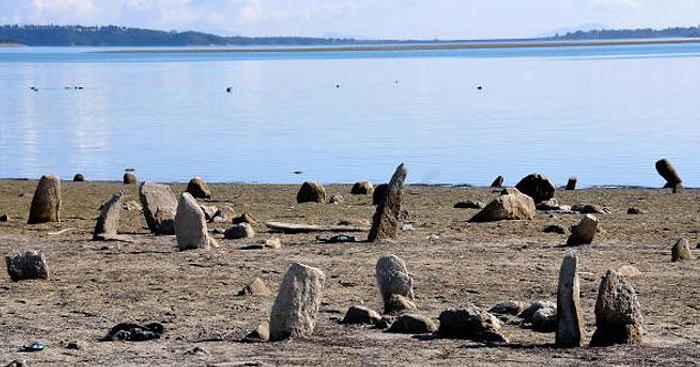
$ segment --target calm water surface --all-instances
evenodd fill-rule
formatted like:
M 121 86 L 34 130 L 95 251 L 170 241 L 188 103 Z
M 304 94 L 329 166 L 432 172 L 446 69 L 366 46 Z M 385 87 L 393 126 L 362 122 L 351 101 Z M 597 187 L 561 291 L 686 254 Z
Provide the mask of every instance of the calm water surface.
M 688 186 L 700 187 L 700 163 L 697 152 L 700 135 L 700 44 L 635 46 L 373 52 L 253 53 L 95 53 L 99 49 L 0 48 L 0 177 L 37 177 L 51 172 L 69 180 L 78 171 L 89 180 L 119 180 L 125 168 L 134 167 L 140 180 L 185 181 L 196 175 L 213 182 L 299 183 L 305 180 L 346 184 L 362 179 L 385 182 L 399 163 L 405 162 L 409 169 L 409 182 L 487 185 L 501 173 L 511 185 L 529 173 L 542 172 L 561 185 L 571 176 L 578 176 L 580 186 L 605 185 L 661 186 L 664 182 L 654 171 L 654 162 L 663 156 L 671 159 Z

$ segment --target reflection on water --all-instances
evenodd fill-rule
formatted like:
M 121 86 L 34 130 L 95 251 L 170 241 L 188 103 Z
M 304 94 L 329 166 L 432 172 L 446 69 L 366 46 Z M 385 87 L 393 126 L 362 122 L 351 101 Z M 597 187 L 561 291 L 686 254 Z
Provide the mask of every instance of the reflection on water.
M 135 167 L 141 180 L 184 181 L 197 174 L 209 181 L 297 183 L 305 178 L 325 182 L 386 181 L 400 161 L 409 166 L 409 182 L 489 184 L 500 173 L 510 185 L 526 174 L 541 171 L 561 185 L 574 174 L 583 186 L 613 184 L 660 186 L 663 180 L 654 172 L 654 161 L 668 156 L 689 186 L 700 186 L 700 167 L 693 151 L 700 139 L 700 110 L 695 106 L 700 90 L 695 76 L 700 75 L 699 45 L 655 46 L 615 48 L 540 49 L 411 52 L 391 53 L 390 57 L 374 54 L 343 53 L 291 55 L 185 54 L 93 54 L 34 50 L 0 50 L 0 138 L 0 177 L 36 177 L 49 172 L 68 178 L 80 171 L 89 179 L 118 180 L 126 167 Z

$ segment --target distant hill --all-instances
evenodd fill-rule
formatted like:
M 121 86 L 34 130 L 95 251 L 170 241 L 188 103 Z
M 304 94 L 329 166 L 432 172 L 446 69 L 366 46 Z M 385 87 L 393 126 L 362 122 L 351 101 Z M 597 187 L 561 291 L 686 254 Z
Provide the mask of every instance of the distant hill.
M 612 30 L 606 29 L 582 31 L 570 32 L 562 35 L 558 34 L 554 36 L 545 38 L 549 40 L 603 40 L 626 39 L 642 39 L 665 38 L 696 38 L 700 37 L 700 27 L 675 27 L 660 30 L 656 30 L 648 28 L 642 29 L 632 29 Z
M 8 43 L 21 44 L 29 46 L 206 46 L 213 45 L 217 46 L 236 45 L 282 45 L 286 46 L 301 45 L 331 45 L 356 43 L 355 39 L 290 37 L 225 37 L 199 32 L 169 32 L 145 29 L 114 26 L 85 26 L 31 25 L 5 25 L 0 27 L 0 43 Z

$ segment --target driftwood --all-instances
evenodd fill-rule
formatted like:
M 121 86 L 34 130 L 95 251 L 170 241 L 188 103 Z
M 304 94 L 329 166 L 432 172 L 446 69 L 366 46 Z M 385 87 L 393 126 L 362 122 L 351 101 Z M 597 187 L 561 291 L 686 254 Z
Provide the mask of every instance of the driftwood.
M 370 227 L 361 226 L 339 225 L 320 225 L 300 224 L 270 221 L 264 223 L 272 232 L 291 233 L 329 232 L 362 232 L 369 231 Z

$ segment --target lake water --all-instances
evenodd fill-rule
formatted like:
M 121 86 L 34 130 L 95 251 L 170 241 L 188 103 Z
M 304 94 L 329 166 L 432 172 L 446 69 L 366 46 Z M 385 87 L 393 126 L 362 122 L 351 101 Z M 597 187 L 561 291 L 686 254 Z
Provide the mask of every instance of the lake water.
M 655 173 L 654 162 L 664 156 L 671 160 L 688 186 L 700 187 L 700 163 L 697 150 L 700 139 L 700 44 L 665 45 L 354 52 L 256 53 L 98 53 L 99 49 L 0 48 L 0 177 L 37 177 L 50 172 L 68 180 L 79 171 L 89 180 L 120 180 L 125 168 L 134 167 L 140 180 L 184 182 L 197 175 L 210 182 L 291 183 L 313 180 L 325 183 L 352 183 L 360 179 L 387 182 L 399 162 L 407 163 L 410 183 L 487 185 L 500 174 L 510 186 L 529 173 L 542 172 L 561 185 L 571 176 L 578 176 L 579 186 L 616 185 L 663 186 L 663 179 Z

